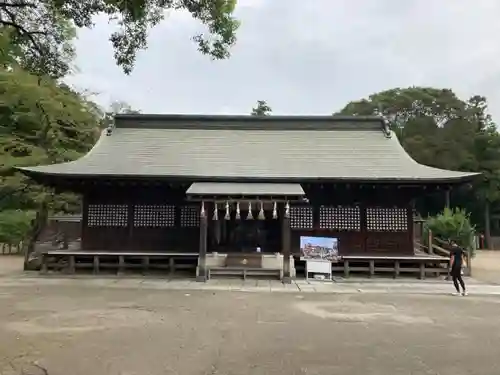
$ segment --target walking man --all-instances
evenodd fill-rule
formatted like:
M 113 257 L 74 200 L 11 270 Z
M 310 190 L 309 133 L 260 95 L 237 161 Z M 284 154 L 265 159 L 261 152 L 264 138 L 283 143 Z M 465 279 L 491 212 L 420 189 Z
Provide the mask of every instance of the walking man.
M 461 296 L 459 295 L 466 296 L 467 294 L 466 287 L 464 282 L 462 278 L 462 270 L 464 253 L 463 249 L 456 244 L 453 240 L 451 244 L 450 261 L 450 275 L 452 279 L 456 292 L 454 295 Z

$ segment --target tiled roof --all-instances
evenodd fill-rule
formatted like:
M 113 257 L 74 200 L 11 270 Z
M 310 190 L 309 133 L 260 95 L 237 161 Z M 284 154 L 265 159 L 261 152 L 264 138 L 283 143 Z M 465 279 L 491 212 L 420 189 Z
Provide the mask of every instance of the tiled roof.
M 140 115 L 128 115 L 116 117 L 116 127 L 107 135 L 105 131 L 96 145 L 87 155 L 73 162 L 20 169 L 29 174 L 44 174 L 79 177 L 88 176 L 107 176 L 183 178 L 195 181 L 233 181 L 242 180 L 269 181 L 295 181 L 312 179 L 366 181 L 457 181 L 469 179 L 476 174 L 438 169 L 419 164 L 408 155 L 400 144 L 396 136 L 389 132 L 381 118 L 314 116 L 276 116 L 262 117 L 240 116 Z

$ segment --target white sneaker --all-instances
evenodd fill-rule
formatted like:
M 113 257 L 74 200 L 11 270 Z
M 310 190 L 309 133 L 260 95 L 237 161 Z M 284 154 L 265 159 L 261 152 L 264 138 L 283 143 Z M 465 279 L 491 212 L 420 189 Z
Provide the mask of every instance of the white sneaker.
M 466 291 L 465 290 L 462 294 L 462 296 L 468 296 L 468 292 Z
M 462 294 L 457 292 L 455 292 L 451 294 L 453 295 L 451 296 L 461 296 Z

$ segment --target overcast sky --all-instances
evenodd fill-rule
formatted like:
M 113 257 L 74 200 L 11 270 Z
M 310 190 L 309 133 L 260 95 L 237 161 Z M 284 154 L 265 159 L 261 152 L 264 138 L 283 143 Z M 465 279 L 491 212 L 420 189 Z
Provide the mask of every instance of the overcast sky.
M 104 105 L 116 100 L 124 101 L 145 113 L 249 113 L 256 100 L 266 100 L 277 114 L 331 114 L 349 102 L 389 88 L 422 85 L 451 88 L 464 98 L 474 94 L 487 95 L 494 118 L 500 122 L 500 0 L 238 0 L 237 16 L 241 21 L 237 44 L 232 50 L 232 57 L 225 61 L 214 61 L 200 54 L 190 39 L 199 29 L 199 25 L 185 14 L 173 14 L 151 32 L 148 49 L 140 53 L 134 72 L 128 77 L 115 65 L 112 48 L 108 40 L 111 29 L 106 20 L 98 19 L 95 29 L 81 31 L 77 44 L 79 74 L 70 79 L 78 87 L 100 93 L 97 100 Z

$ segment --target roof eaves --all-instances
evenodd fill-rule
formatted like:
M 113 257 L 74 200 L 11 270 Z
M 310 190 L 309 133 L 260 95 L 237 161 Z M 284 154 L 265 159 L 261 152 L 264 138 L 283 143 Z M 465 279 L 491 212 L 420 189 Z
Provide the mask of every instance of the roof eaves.
M 51 177 L 62 177 L 78 179 L 85 178 L 134 179 L 152 179 L 205 182 L 248 182 L 287 183 L 321 182 L 326 183 L 364 183 L 381 184 L 414 183 L 418 184 L 449 183 L 458 183 L 471 181 L 475 178 L 479 177 L 482 173 L 464 173 L 459 175 L 439 177 L 440 178 L 430 177 L 406 177 L 402 178 L 392 177 L 383 177 L 379 178 L 373 177 L 368 178 L 362 177 L 330 177 L 326 178 L 320 177 L 312 178 L 290 177 L 264 177 L 260 178 L 250 177 L 204 176 L 153 175 L 141 174 L 108 174 L 82 173 L 60 172 L 48 169 L 44 171 L 39 169 L 41 167 L 14 167 L 24 174 L 31 177 L 40 177 L 44 176 Z

